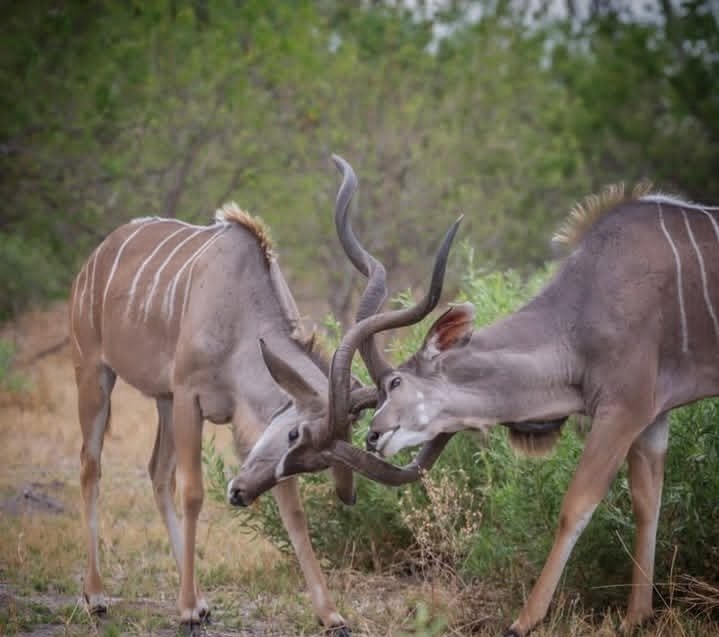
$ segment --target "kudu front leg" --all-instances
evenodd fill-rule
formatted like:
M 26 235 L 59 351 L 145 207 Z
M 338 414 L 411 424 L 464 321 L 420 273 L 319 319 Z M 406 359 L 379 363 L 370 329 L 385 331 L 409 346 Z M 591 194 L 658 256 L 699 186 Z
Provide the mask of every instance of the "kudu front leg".
M 628 455 L 629 481 L 636 526 L 634 552 L 632 586 L 626 616 L 621 626 L 622 632 L 627 633 L 652 615 L 653 610 L 652 603 L 653 578 L 657 528 L 660 509 L 666 453 L 668 445 L 669 421 L 667 412 L 660 416 L 639 436 L 630 449 Z
M 562 573 L 576 542 L 589 522 L 594 511 L 603 498 L 622 464 L 633 441 L 632 425 L 636 426 L 636 418 L 629 418 L 626 413 L 611 410 L 595 417 L 578 465 L 562 503 L 558 528 L 552 548 L 540 575 L 521 611 L 519 617 L 511 626 L 505 637 L 524 637 L 545 617 Z
M 156 400 L 158 416 L 158 428 L 151 458 L 148 466 L 148 470 L 152 481 L 154 498 L 168 533 L 172 551 L 179 573 L 182 571 L 183 549 L 184 541 L 174 502 L 175 485 L 176 457 L 172 424 L 172 414 L 173 404 L 171 398 L 161 398 Z
M 344 619 L 337 611 L 328 591 L 326 582 L 312 547 L 306 518 L 299 495 L 297 478 L 291 478 L 280 483 L 271 490 L 277 502 L 280 515 L 291 541 L 305 579 L 316 615 L 322 624 L 332 630 L 332 634 L 336 637 L 347 637 L 351 634 Z
M 180 571 L 180 587 L 178 602 L 182 624 L 198 624 L 210 614 L 207 602 L 200 596 L 195 573 L 195 554 L 197 522 L 202 506 L 204 496 L 201 457 L 202 433 L 202 419 L 199 407 L 193 395 L 178 391 L 173 398 L 173 430 L 177 461 L 177 470 L 180 487 L 180 496 L 183 515 L 182 551 Z

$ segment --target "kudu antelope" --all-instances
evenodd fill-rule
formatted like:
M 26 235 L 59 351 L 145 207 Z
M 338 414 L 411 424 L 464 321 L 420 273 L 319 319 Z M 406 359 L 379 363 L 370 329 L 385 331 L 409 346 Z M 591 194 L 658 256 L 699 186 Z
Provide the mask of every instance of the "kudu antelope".
M 214 225 L 196 226 L 173 219 L 141 218 L 115 229 L 92 253 L 73 282 L 69 308 L 72 351 L 77 383 L 79 417 L 82 429 L 81 478 L 87 538 L 88 563 L 83 590 L 91 612 L 103 612 L 108 608 L 98 567 L 98 501 L 101 454 L 110 419 L 110 396 L 117 375 L 157 402 L 158 427 L 149 465 L 156 503 L 163 518 L 180 575 L 179 607 L 181 623 L 193 625 L 206 617 L 209 608 L 198 588 L 195 575 L 196 522 L 202 505 L 201 440 L 203 420 L 233 424 L 236 444 L 241 455 L 253 445 L 274 413 L 282 409 L 284 426 L 317 419 L 326 420 L 325 401 L 307 401 L 287 406 L 288 397 L 267 372 L 258 344 L 260 339 L 300 370 L 307 385 L 319 392 L 326 391 L 326 373 L 302 337 L 298 312 L 261 224 L 231 203 L 218 211 Z M 317 616 L 326 627 L 337 627 L 335 635 L 346 635 L 345 621 L 335 608 L 310 543 L 306 522 L 295 479 L 276 485 L 273 494 L 300 563 Z M 348 503 L 354 498 L 351 471 L 340 465 L 333 468 L 338 495 Z M 375 388 L 348 395 L 349 408 L 374 403 Z M 174 502 L 176 468 L 179 477 L 182 523 L 178 519 Z
M 636 522 L 631 593 L 622 631 L 629 630 L 651 615 L 655 543 L 668 438 L 668 413 L 674 408 L 719 393 L 719 208 L 691 204 L 674 197 L 637 190 L 629 197 L 616 187 L 578 206 L 558 237 L 573 248 L 545 289 L 522 308 L 491 326 L 473 331 L 473 307 L 467 303 L 451 307 L 429 330 L 419 352 L 395 369 L 380 357 L 366 358 L 378 383 L 378 405 L 367 438 L 367 447 L 386 457 L 408 446 L 434 440 L 440 447 L 454 432 L 504 423 L 514 444 L 527 452 L 541 452 L 553 446 L 563 421 L 572 413 L 585 413 L 593 419 L 582 456 L 563 500 L 555 540 L 546 563 L 508 636 L 523 637 L 544 617 L 572 549 L 625 459 L 628 463 L 631 498 Z M 411 323 L 398 312 L 373 315 L 352 327 L 347 362 L 353 350 L 375 333 Z M 416 466 L 407 471 L 385 468 L 379 460 L 371 467 L 362 455 L 342 449 L 347 465 L 392 485 L 416 479 Z
M 355 413 L 362 408 L 376 406 L 377 392 L 364 388 L 352 390 L 352 379 L 350 369 L 352 355 L 358 346 L 371 372 L 382 357 L 371 335 L 365 339 L 353 339 L 357 329 L 353 326 L 332 359 L 329 382 L 319 389 L 307 382 L 302 369 L 284 355 L 263 344 L 262 351 L 268 370 L 293 399 L 284 409 L 276 412 L 267 428 L 250 452 L 239 473 L 229 484 L 228 491 L 231 503 L 246 505 L 278 482 L 298 473 L 315 471 L 325 468 L 330 464 L 356 469 L 366 475 L 390 484 L 394 480 L 400 483 L 419 478 L 420 468 L 429 467 L 435 461 L 450 436 L 441 436 L 427 444 L 410 467 L 397 468 L 347 443 Z M 351 166 L 341 157 L 332 156 L 343 177 L 336 200 L 335 221 L 338 236 L 347 255 L 360 272 L 370 278 L 361 298 L 356 319 L 360 323 L 377 312 L 386 298 L 385 268 L 359 244 L 352 230 L 349 217 L 351 200 L 357 188 L 357 178 Z M 409 322 L 429 313 L 439 301 L 450 248 L 459 224 L 458 220 L 447 232 L 436 255 L 429 289 L 422 301 L 413 309 L 398 312 Z M 311 403 L 319 417 L 302 419 L 290 416 L 294 405 L 306 405 L 309 413 Z

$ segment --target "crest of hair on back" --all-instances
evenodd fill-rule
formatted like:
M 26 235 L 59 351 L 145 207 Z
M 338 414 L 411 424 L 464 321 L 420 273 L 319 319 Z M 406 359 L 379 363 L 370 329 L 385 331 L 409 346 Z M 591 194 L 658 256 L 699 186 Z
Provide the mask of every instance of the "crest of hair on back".
M 234 202 L 228 202 L 215 212 L 215 220 L 222 222 L 233 222 L 241 225 L 251 232 L 257 239 L 264 254 L 269 263 L 274 257 L 272 240 L 270 235 L 269 230 L 263 220 L 243 210 Z
M 607 186 L 598 194 L 591 194 L 572 208 L 566 220 L 554 236 L 552 240 L 557 243 L 572 247 L 576 246 L 596 222 L 606 213 L 621 203 L 638 199 L 648 194 L 653 186 L 649 180 L 641 180 L 630 193 L 626 193 L 623 182 Z

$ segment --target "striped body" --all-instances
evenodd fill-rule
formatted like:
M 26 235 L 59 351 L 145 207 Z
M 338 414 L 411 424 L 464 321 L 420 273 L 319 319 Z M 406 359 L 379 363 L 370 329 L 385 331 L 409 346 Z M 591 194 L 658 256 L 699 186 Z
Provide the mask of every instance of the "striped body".
M 636 527 L 631 591 L 623 629 L 628 632 L 651 615 L 655 548 L 671 409 L 708 397 L 719 396 L 719 208 L 690 203 L 671 196 L 641 192 L 625 197 L 623 187 L 614 187 L 577 205 L 557 238 L 573 248 L 544 289 L 520 309 L 490 326 L 473 329 L 474 307 L 467 303 L 453 306 L 432 325 L 418 351 L 400 367 L 377 374 L 379 403 L 367 434 L 367 448 L 387 456 L 420 443 L 429 444 L 467 428 L 483 430 L 498 423 L 508 426 L 511 442 L 524 451 L 546 451 L 556 442 L 561 425 L 571 414 L 582 413 L 593 419 L 581 458 L 563 500 L 554 543 L 541 574 L 507 635 L 523 637 L 544 617 L 571 551 L 626 459 Z M 374 317 L 364 335 L 406 325 L 389 312 Z M 367 463 L 369 477 L 395 476 Z
M 117 228 L 94 250 L 74 280 L 69 306 L 70 331 L 78 391 L 78 407 L 83 436 L 81 481 L 84 500 L 88 550 L 88 567 L 83 588 L 91 611 L 102 612 L 107 606 L 98 567 L 98 498 L 101 454 L 110 414 L 110 396 L 117 375 L 157 402 L 158 430 L 149 465 L 156 501 L 165 524 L 181 578 L 178 602 L 182 623 L 196 624 L 210 613 L 195 581 L 195 550 L 196 526 L 203 499 L 201 453 L 203 420 L 232 424 L 237 448 L 243 455 L 259 437 L 274 411 L 287 403 L 289 397 L 275 382 L 265 366 L 259 344 L 260 338 L 294 362 L 318 392 L 326 394 L 327 377 L 299 335 L 297 309 L 260 223 L 231 204 L 219 210 L 213 225 L 196 226 L 173 219 L 142 218 Z M 297 553 L 318 619 L 327 626 L 345 625 L 333 604 L 311 546 L 296 481 L 291 478 L 272 490 Z M 180 477 L 183 518 L 179 520 L 174 506 L 175 470 Z M 303 418 L 301 410 L 293 410 L 292 417 Z

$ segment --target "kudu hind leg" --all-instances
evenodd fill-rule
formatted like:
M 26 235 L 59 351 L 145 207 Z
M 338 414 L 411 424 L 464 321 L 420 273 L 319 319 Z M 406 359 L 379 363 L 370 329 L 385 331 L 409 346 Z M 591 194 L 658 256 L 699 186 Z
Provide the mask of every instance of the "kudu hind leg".
M 104 613 L 107 609 L 107 603 L 99 570 L 98 561 L 99 544 L 98 513 L 99 482 L 101 475 L 101 456 L 104 439 L 110 418 L 110 396 L 116 377 L 113 371 L 106 366 L 99 363 L 95 366 L 79 369 L 76 374 L 78 394 L 78 413 L 82 431 L 81 468 L 80 480 L 83 499 L 88 561 L 83 587 L 84 596 L 91 613 Z
M 652 597 L 656 536 L 661 500 L 666 452 L 668 444 L 669 423 L 668 412 L 659 416 L 639 437 L 631 447 L 628 455 L 629 481 L 636 526 L 634 552 L 632 585 L 626 617 L 621 626 L 622 632 L 628 632 L 652 615 Z
M 297 478 L 291 478 L 280 483 L 271 490 L 277 502 L 281 518 L 290 538 L 308 588 L 315 612 L 321 623 L 328 628 L 337 628 L 333 633 L 337 637 L 350 634 L 344 619 L 337 611 L 328 591 L 326 582 L 312 547 L 305 513 L 300 499 Z
M 153 492 L 156 504 L 167 530 L 172 551 L 181 579 L 184 545 L 184 540 L 174 501 L 175 489 L 176 456 L 172 424 L 172 414 L 173 404 L 171 398 L 162 398 L 156 400 L 158 415 L 158 428 L 151 458 L 149 464 L 148 469 L 153 485 Z M 201 618 L 209 617 L 209 606 L 196 589 L 197 607 Z
M 635 436 L 637 417 L 624 410 L 614 408 L 596 416 L 580 460 L 563 500 L 558 527 L 553 545 L 541 573 L 519 615 L 507 634 L 522 637 L 544 618 L 565 566 L 576 542 L 591 518 L 595 509 L 605 495 L 627 454 Z

